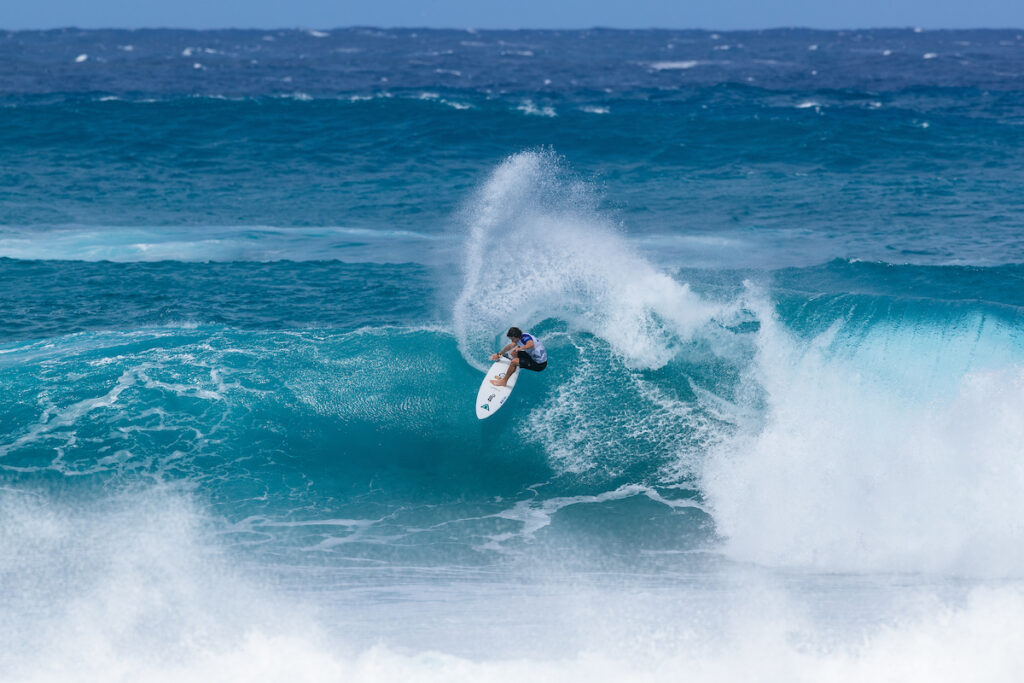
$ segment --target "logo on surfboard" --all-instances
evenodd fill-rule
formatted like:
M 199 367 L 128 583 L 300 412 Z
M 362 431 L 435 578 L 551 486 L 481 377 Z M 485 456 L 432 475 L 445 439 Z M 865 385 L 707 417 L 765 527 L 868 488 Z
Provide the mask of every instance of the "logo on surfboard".
M 481 408 L 489 411 L 490 407 L 489 404 L 484 404 L 480 406 Z

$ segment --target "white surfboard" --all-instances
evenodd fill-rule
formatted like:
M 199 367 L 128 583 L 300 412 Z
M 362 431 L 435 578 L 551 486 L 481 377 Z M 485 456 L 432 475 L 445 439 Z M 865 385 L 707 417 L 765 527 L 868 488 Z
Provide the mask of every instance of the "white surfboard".
M 493 364 L 482 382 L 477 396 L 476 407 L 476 416 L 480 419 L 484 419 L 497 412 L 509 397 L 522 371 L 521 369 L 517 370 L 509 380 L 507 385 L 503 387 L 498 387 L 491 384 L 491 380 L 504 376 L 510 363 L 508 358 L 503 357 Z

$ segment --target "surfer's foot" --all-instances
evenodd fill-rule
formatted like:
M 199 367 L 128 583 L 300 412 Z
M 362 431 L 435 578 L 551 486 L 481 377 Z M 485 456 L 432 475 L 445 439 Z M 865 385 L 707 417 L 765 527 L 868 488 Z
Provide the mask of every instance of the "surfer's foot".
M 506 386 L 506 385 L 505 381 L 495 379 L 490 381 L 491 384 L 497 387 L 502 387 Z

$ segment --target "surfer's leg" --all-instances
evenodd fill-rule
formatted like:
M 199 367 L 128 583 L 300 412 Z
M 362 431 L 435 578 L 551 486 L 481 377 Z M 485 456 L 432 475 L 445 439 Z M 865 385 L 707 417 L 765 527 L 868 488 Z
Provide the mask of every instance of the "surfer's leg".
M 524 370 L 538 371 L 543 370 L 546 366 L 546 362 L 543 364 L 536 363 L 526 352 L 520 351 L 518 354 L 519 365 L 520 369 Z
M 508 368 L 505 372 L 504 378 L 491 380 L 491 383 L 496 386 L 505 386 L 510 378 L 518 368 L 519 359 L 514 359 L 510 361 Z

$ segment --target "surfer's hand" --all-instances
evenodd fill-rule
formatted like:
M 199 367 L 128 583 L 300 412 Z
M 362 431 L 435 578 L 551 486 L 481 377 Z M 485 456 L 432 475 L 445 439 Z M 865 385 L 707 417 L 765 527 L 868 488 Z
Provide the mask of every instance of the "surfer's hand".
M 500 356 L 499 355 L 498 353 L 495 353 L 491 355 L 490 360 L 494 361 L 498 360 Z

